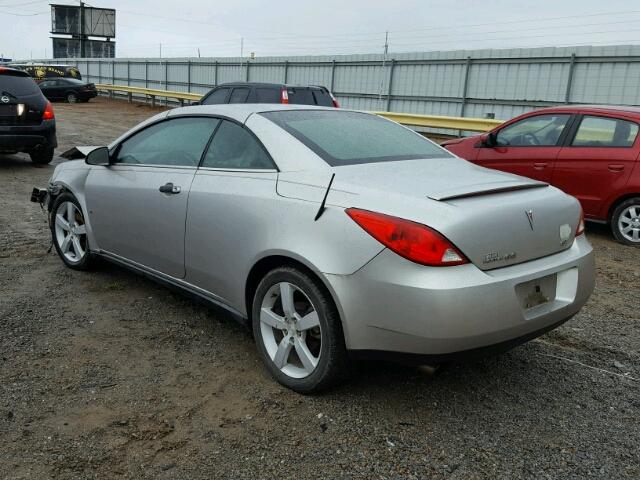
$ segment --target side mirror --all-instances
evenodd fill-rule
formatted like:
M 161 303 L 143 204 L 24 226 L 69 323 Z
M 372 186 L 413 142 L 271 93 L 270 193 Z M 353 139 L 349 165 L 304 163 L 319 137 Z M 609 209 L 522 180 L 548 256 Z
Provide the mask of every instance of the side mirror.
M 494 147 L 497 145 L 496 134 L 495 132 L 489 132 L 480 135 L 479 140 L 476 146 L 481 147 L 490 147 L 488 148 Z
M 107 147 L 98 147 L 86 155 L 85 162 L 90 165 L 103 166 L 108 166 L 110 163 L 110 158 L 109 151 Z

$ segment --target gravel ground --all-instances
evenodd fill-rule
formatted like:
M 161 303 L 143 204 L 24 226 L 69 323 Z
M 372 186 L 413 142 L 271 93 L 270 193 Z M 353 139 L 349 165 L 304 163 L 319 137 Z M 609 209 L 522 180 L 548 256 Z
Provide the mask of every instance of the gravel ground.
M 46 253 L 50 242 L 44 213 L 27 199 L 33 185 L 44 186 L 54 167 L 34 167 L 24 155 L 1 156 L 0 242 L 0 479 L 49 479 L 133 478 L 137 479 L 282 478 L 640 478 L 640 249 L 618 246 L 604 227 L 588 225 L 587 232 L 596 250 L 598 273 L 595 294 L 579 315 L 555 331 L 499 357 L 454 366 L 435 376 L 425 369 L 375 363 L 355 365 L 351 382 L 320 396 L 300 396 L 273 383 L 259 361 L 249 332 L 225 315 L 108 263 L 89 273 L 67 270 L 53 253 Z M 99 99 L 88 104 L 69 105 L 55 104 L 62 150 L 74 144 L 103 144 L 155 111 L 150 108 Z

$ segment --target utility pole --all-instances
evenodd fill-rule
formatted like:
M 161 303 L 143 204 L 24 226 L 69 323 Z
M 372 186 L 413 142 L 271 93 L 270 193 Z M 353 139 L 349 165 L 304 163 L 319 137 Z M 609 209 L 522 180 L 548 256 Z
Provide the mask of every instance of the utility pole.
M 385 34 L 385 40 L 383 52 L 382 69 L 381 81 L 380 85 L 379 94 L 379 102 L 383 101 L 382 100 L 382 93 L 384 85 L 384 79 L 386 62 L 388 51 L 388 31 L 386 31 Z
M 241 37 L 240 42 L 240 75 L 242 78 L 243 55 L 244 47 L 244 41 L 243 37 Z
M 162 43 L 160 43 L 159 46 L 159 58 L 162 58 Z
M 85 24 L 84 17 L 84 6 L 85 6 L 84 2 L 80 1 L 80 57 L 85 59 L 85 37 L 84 32 L 85 32 L 84 28 Z
M 197 49 L 198 57 L 199 58 L 201 57 L 200 50 L 199 46 Z

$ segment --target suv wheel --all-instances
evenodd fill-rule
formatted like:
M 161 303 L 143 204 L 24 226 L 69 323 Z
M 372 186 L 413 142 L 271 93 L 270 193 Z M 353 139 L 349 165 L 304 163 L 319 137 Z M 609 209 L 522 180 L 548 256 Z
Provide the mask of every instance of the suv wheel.
M 54 152 L 54 147 L 41 147 L 29 152 L 29 155 L 33 163 L 40 164 L 47 164 L 51 162 L 53 158 Z
M 612 215 L 611 221 L 611 225 L 614 236 L 620 243 L 631 245 L 640 245 L 640 197 L 635 197 L 626 200 L 616 207 Z
M 258 349 L 267 368 L 275 379 L 283 385 L 300 393 L 313 393 L 330 387 L 347 373 L 347 356 L 341 324 L 337 310 L 332 300 L 317 280 L 306 273 L 294 267 L 281 267 L 269 272 L 259 284 L 253 299 L 252 312 L 253 333 Z
M 80 204 L 74 196 L 69 193 L 63 193 L 55 199 L 51 212 L 50 221 L 50 225 L 53 243 L 58 254 L 67 267 L 78 270 L 86 270 L 90 268 L 93 258 L 90 252 L 88 242 L 84 217 Z
M 78 102 L 78 99 L 76 94 L 75 93 L 69 92 L 66 97 L 68 103 L 73 104 Z

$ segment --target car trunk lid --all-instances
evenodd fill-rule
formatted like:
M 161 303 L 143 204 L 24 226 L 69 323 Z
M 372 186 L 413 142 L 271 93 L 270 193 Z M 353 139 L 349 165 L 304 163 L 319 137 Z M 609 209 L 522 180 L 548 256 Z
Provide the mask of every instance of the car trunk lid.
M 477 166 L 457 158 L 385 162 L 335 168 L 335 180 L 328 195 L 327 204 L 368 209 L 418 222 L 436 229 L 452 242 L 479 268 L 487 270 L 515 264 L 554 254 L 569 247 L 572 243 L 579 218 L 580 207 L 577 201 L 545 183 Z M 325 172 L 314 176 L 308 172 L 289 172 L 279 174 L 278 194 L 321 202 L 330 176 Z

